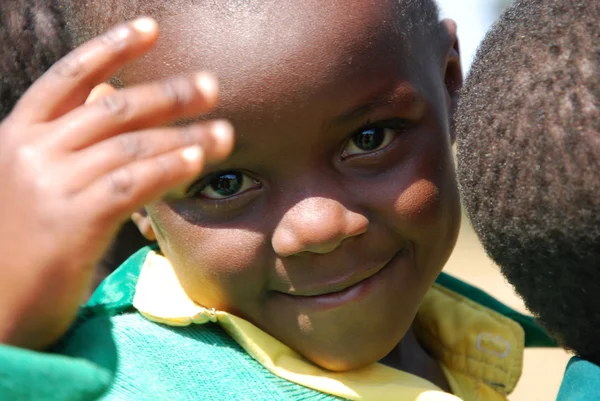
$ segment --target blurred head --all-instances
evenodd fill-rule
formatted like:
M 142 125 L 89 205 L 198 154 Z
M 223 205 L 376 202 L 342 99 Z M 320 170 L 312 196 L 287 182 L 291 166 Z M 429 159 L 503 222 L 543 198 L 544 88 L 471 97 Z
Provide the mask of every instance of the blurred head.
M 484 247 L 542 324 L 567 347 L 598 364 L 600 360 L 600 348 L 596 340 L 600 334 L 600 182 L 600 113 L 598 100 L 600 95 L 600 33 L 597 18 L 600 13 L 600 3 L 592 0 L 573 2 L 566 0 L 521 0 L 507 10 L 482 44 L 463 91 L 457 119 L 459 179 L 465 206 Z
M 451 147 L 453 140 L 449 127 L 450 114 L 461 79 L 454 24 L 440 21 L 433 1 L 364 0 L 338 1 L 309 0 L 280 2 L 263 0 L 226 2 L 193 1 L 120 3 L 94 1 L 72 8 L 69 20 L 77 37 L 85 39 L 116 22 L 115 14 L 127 18 L 143 13 L 158 19 L 162 34 L 154 51 L 122 71 L 115 81 L 124 86 L 200 70 L 210 70 L 221 82 L 221 104 L 206 118 L 228 118 L 236 128 L 236 148 L 225 162 L 209 167 L 182 198 L 150 203 L 136 218 L 148 238 L 156 238 L 188 294 L 201 305 L 231 312 L 248 320 L 323 367 L 334 370 L 352 369 L 380 360 L 397 345 L 411 325 L 421 301 L 445 263 L 455 243 L 460 218 Z M 95 28 L 77 21 L 97 21 Z
M 38 78 L 54 63 L 68 52 L 70 48 L 70 38 L 65 30 L 62 16 L 55 4 L 47 2 L 34 3 L 24 0 L 15 0 L 0 6 L 0 119 L 6 117 L 18 100 L 34 81 Z

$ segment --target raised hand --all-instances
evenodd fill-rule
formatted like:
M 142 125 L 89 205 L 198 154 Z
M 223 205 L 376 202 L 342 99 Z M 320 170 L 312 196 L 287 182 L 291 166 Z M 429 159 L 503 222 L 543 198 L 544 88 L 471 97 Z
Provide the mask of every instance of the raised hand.
M 127 62 L 139 57 L 150 49 L 158 38 L 158 27 L 152 19 L 140 19 L 119 26 L 79 47 L 56 64 L 31 87 L 0 126 L 0 283 L 0 342 L 28 348 L 41 349 L 56 341 L 70 326 L 90 282 L 94 267 L 122 223 L 132 212 L 193 180 L 202 170 L 205 162 L 220 160 L 228 155 L 233 145 L 232 129 L 226 122 L 216 121 L 182 127 L 165 125 L 179 119 L 195 117 L 210 110 L 217 101 L 217 82 L 206 73 L 190 77 L 173 77 L 168 80 L 115 91 L 92 102 L 85 103 L 93 88 L 109 78 Z

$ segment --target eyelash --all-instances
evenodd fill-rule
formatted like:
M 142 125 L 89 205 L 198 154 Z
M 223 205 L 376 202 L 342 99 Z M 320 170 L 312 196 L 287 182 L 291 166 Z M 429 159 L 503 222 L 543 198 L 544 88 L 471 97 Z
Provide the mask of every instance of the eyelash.
M 388 147 L 390 143 L 392 143 L 396 137 L 411 128 L 411 122 L 399 119 L 395 119 L 391 120 L 380 121 L 376 123 L 367 122 L 364 126 L 356 131 L 344 145 L 341 156 L 342 161 L 349 158 L 372 154 L 382 150 Z M 383 135 L 388 134 L 392 137 L 385 137 L 381 140 L 384 145 L 380 144 L 375 148 L 371 150 L 360 149 L 354 140 L 357 136 L 369 131 L 376 131 L 378 130 L 384 130 Z M 358 149 L 358 152 L 351 154 L 347 151 L 349 145 L 353 146 Z
M 186 192 L 185 198 L 203 198 L 210 201 L 227 201 L 242 195 L 251 190 L 258 189 L 262 186 L 259 181 L 247 174 L 239 170 L 227 170 L 216 172 L 203 178 L 192 185 Z M 395 137 L 410 128 L 411 123 L 405 120 L 395 119 L 375 123 L 367 122 L 362 128 L 357 130 L 345 143 L 341 156 L 342 160 L 376 153 L 388 147 L 390 143 L 394 141 Z M 209 188 L 216 193 L 214 189 L 217 179 L 227 176 L 234 178 L 241 178 L 242 181 L 238 190 L 230 196 L 214 197 L 202 195 L 202 192 Z M 382 141 L 383 145 L 379 144 L 375 149 L 369 150 L 359 149 L 354 139 L 359 135 L 369 131 L 376 131 L 378 130 L 384 130 L 383 135 L 387 134 L 392 137 L 384 137 Z M 350 154 L 346 149 L 350 144 L 360 150 L 354 154 Z
M 229 170 L 227 171 L 219 171 L 204 178 L 193 184 L 186 192 L 186 197 L 200 197 L 212 201 L 222 201 L 231 199 L 241 195 L 251 190 L 258 189 L 262 186 L 259 181 L 239 170 Z M 220 184 L 217 180 L 227 176 L 231 179 L 236 178 L 241 178 L 241 182 L 239 185 L 239 189 L 235 190 L 233 194 L 229 195 L 219 195 L 214 188 L 215 184 Z M 207 189 L 211 190 L 218 196 L 212 196 L 202 195 L 202 192 Z

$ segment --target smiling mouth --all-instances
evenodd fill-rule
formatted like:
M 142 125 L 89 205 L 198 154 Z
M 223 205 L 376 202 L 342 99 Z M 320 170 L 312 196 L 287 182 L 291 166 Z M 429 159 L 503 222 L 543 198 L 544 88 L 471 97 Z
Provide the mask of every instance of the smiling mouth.
M 361 274 L 355 274 L 336 280 L 327 284 L 323 284 L 313 289 L 311 289 L 289 292 L 280 292 L 283 294 L 289 296 L 307 299 L 330 296 L 347 292 L 369 280 L 375 276 L 391 264 L 400 255 L 406 253 L 406 250 L 401 250 L 383 264 L 367 270 Z
M 347 291 L 349 291 L 356 287 L 357 287 L 374 276 L 381 271 L 383 268 L 377 270 L 370 275 L 353 284 L 346 286 L 344 286 L 338 289 L 328 290 L 321 292 L 313 294 L 308 295 L 298 294 L 292 294 L 295 296 L 305 298 L 314 298 L 327 296 L 332 295 L 342 294 Z

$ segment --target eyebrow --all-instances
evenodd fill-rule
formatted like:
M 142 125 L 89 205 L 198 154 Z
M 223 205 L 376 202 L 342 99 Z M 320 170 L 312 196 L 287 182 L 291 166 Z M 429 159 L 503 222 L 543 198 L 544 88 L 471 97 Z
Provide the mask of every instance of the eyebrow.
M 419 94 L 413 86 L 407 83 L 402 83 L 391 86 L 391 88 L 388 86 L 383 90 L 378 91 L 368 97 L 366 101 L 362 101 L 359 105 L 354 107 L 338 116 L 334 117 L 331 121 L 332 124 L 343 124 L 360 118 L 377 109 L 393 103 L 400 104 L 404 104 L 408 107 L 412 107 L 416 104 L 423 102 L 424 100 Z

